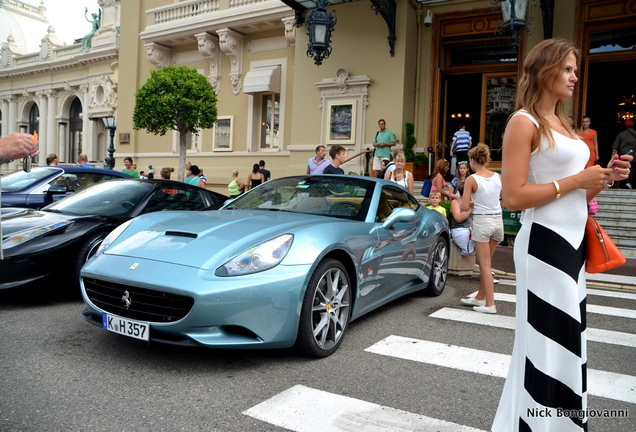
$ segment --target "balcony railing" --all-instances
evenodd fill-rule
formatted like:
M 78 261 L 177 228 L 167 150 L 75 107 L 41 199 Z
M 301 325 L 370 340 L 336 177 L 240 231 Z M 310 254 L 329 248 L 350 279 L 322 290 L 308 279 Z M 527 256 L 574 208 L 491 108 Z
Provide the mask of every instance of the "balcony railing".
M 243 6 L 251 4 L 261 3 L 267 1 L 271 1 L 269 0 L 230 0 L 230 8 Z
M 200 0 L 196 1 L 184 2 L 171 5 L 154 12 L 155 24 L 159 24 L 196 16 L 216 11 L 219 9 L 219 0 Z
M 219 0 L 191 0 L 177 3 L 154 9 L 148 12 L 154 14 L 154 24 L 159 24 L 197 16 L 204 14 L 215 12 L 220 10 Z M 230 0 L 229 7 L 230 9 L 243 6 L 266 2 L 270 2 L 273 0 Z

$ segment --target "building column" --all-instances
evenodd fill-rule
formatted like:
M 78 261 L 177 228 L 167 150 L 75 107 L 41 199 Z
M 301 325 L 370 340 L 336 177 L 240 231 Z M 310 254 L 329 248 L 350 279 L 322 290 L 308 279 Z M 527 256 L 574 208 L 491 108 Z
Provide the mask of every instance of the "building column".
M 82 95 L 81 102 L 82 100 L 82 153 L 87 154 L 89 161 L 93 160 L 94 150 L 94 145 L 93 122 L 89 119 L 88 108 L 90 103 L 89 90 L 89 86 L 87 82 L 79 86 L 79 89 Z M 72 156 L 76 158 L 77 154 Z
M 66 143 L 67 129 L 67 122 L 58 122 L 59 127 L 58 132 L 59 132 L 58 139 L 58 150 L 56 153 L 60 161 L 64 161 L 68 163 L 74 162 L 68 160 L 68 150 L 65 144 Z
M 17 108 L 16 97 L 13 95 L 9 95 L 7 99 L 9 103 L 8 110 L 8 124 L 7 135 L 18 131 L 17 124 Z
M 40 155 L 46 157 L 50 152 L 48 148 L 48 132 L 46 127 L 46 123 L 48 118 L 48 103 L 47 96 L 45 91 L 37 91 L 35 94 L 35 103 L 37 104 L 39 111 L 39 128 L 38 133 L 40 144 Z
M 8 135 L 9 125 L 8 113 L 9 111 L 9 96 L 4 96 L 0 99 L 2 104 L 1 110 L 2 108 L 2 126 L 0 132 L 0 136 L 3 137 Z
M 46 147 L 46 154 L 53 153 L 57 154 L 57 148 L 58 138 L 56 132 L 56 101 L 57 103 L 56 92 L 50 89 L 45 91 L 48 98 L 48 105 L 46 123 L 47 140 L 45 145 Z

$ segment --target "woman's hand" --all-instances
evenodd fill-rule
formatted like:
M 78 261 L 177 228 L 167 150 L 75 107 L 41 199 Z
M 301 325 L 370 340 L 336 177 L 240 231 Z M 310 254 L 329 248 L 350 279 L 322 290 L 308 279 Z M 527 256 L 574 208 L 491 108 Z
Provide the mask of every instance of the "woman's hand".
M 577 176 L 580 188 L 588 190 L 599 189 L 607 186 L 614 181 L 623 180 L 629 176 L 631 159 L 633 159 L 633 155 L 624 155 L 620 157 L 613 159 L 610 168 L 603 168 L 598 165 L 589 167 L 580 172 Z
M 607 168 L 612 171 L 609 177 L 611 181 L 617 181 L 622 180 L 628 177 L 630 173 L 631 162 L 633 159 L 633 155 L 623 155 L 619 157 L 612 160 L 612 164 L 611 168 Z
M 578 188 L 588 190 L 592 190 L 599 189 L 611 182 L 610 177 L 614 169 L 610 168 L 603 168 L 598 165 L 594 165 L 583 170 L 575 176 L 578 183 Z M 562 183 L 560 179 L 558 183 Z

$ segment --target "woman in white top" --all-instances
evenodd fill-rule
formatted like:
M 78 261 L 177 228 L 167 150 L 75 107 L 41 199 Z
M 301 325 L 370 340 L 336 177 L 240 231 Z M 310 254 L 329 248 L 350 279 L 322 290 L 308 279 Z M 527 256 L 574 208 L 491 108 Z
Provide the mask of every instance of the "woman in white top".
M 398 184 L 413 194 L 414 180 L 412 174 L 404 169 L 406 163 L 404 154 L 398 153 L 394 157 L 395 170 L 387 173 L 385 179 L 389 180 Z
M 471 167 L 475 173 L 466 179 L 462 199 L 462 210 L 467 211 L 473 204 L 472 238 L 475 244 L 476 257 L 480 268 L 480 286 L 477 295 L 473 298 L 462 299 L 461 302 L 466 305 L 472 305 L 474 311 L 495 314 L 496 310 L 494 299 L 494 282 L 491 270 L 491 263 L 497 244 L 503 240 L 504 233 L 503 228 L 502 209 L 500 203 L 502 184 L 499 175 L 486 167 L 490 161 L 490 150 L 487 145 L 480 143 L 469 151 L 468 156 Z

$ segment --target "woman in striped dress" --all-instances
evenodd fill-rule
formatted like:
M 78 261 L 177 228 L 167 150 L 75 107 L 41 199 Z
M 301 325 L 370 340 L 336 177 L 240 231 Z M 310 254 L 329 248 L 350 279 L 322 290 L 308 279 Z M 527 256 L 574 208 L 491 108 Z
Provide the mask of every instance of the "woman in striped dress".
M 590 152 L 568 123 L 562 100 L 572 96 L 577 81 L 576 72 L 580 56 L 579 51 L 566 41 L 551 39 L 538 43 L 527 56 L 517 91 L 516 112 L 507 125 L 503 143 L 502 179 L 504 200 L 509 211 L 523 210 L 522 225 L 515 242 L 514 256 L 517 278 L 516 333 L 510 367 L 497 413 L 492 427 L 492 431 L 556 431 L 563 432 L 587 430 L 586 348 L 585 327 L 586 302 L 583 237 L 587 214 L 587 202 L 613 181 L 625 178 L 631 157 L 616 162 L 616 168 L 602 168 L 597 165 L 584 169 Z

